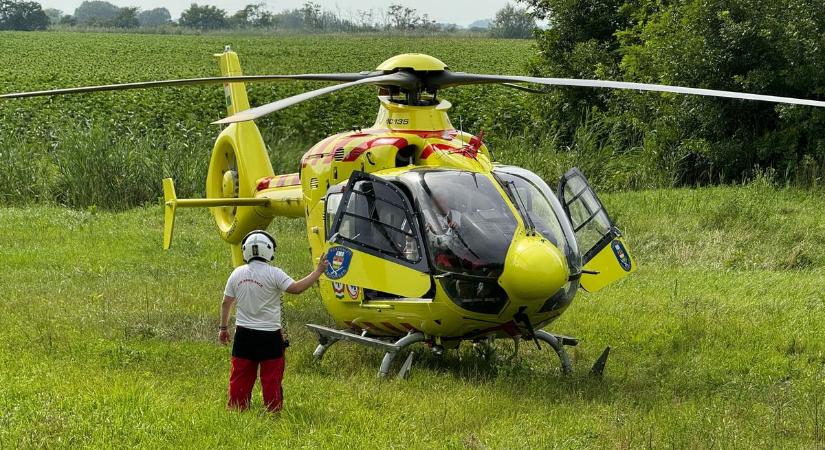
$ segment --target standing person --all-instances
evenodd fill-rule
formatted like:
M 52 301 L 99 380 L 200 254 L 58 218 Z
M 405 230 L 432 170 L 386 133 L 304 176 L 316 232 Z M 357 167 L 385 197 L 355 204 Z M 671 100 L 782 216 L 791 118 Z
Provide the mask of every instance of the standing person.
M 285 346 L 282 330 L 282 306 L 281 297 L 283 293 L 300 294 L 317 281 L 328 265 L 323 254 L 315 271 L 296 282 L 282 270 L 269 264 L 274 258 L 276 243 L 274 238 L 265 231 L 257 230 L 248 234 L 242 241 L 242 248 L 245 264 L 236 268 L 227 280 L 220 316 L 219 341 L 226 346 L 230 340 L 228 324 L 231 307 L 236 301 L 236 329 L 232 352 L 228 408 L 242 410 L 248 409 L 259 366 L 264 405 L 271 411 L 278 411 L 282 408 L 283 394 L 281 385 L 285 366 L 284 354 Z

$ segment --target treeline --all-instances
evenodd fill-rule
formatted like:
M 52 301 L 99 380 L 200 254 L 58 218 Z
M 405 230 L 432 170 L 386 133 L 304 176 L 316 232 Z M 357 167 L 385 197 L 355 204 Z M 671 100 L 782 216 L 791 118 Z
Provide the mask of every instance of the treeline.
M 85 1 L 70 15 L 56 9 L 44 9 L 36 2 L 20 0 L 0 0 L 0 29 L 19 30 L 42 30 L 50 26 L 86 28 L 113 28 L 126 30 L 144 28 L 177 27 L 201 31 L 222 30 L 276 30 L 326 32 L 370 33 L 387 31 L 396 32 L 448 33 L 471 32 L 503 38 L 531 38 L 537 22 L 525 9 L 508 4 L 497 13 L 495 18 L 476 21 L 477 26 L 465 28 L 449 23 L 438 23 L 427 14 L 401 4 L 392 4 L 385 9 L 375 9 L 348 11 L 332 11 L 323 9 L 319 4 L 310 1 L 297 8 L 274 12 L 268 9 L 265 3 L 249 4 L 232 13 L 218 7 L 193 3 L 175 21 L 166 7 L 142 11 L 136 7 L 120 7 L 105 1 Z
M 614 80 L 683 86 L 825 100 L 825 10 L 821 0 L 684 0 L 675 2 L 656 0 L 525 0 L 539 18 L 547 20 L 548 28 L 537 34 L 539 55 L 530 69 L 540 76 Z M 629 170 L 642 181 L 647 173 L 667 174 L 675 184 L 699 184 L 740 181 L 758 171 L 772 170 L 780 179 L 820 185 L 825 168 L 825 109 L 758 102 L 599 89 L 569 88 L 554 90 L 536 102 L 544 124 L 534 127 L 552 130 L 554 140 L 567 144 L 585 135 L 604 158 L 606 166 L 625 159 L 639 162 L 632 167 L 604 171 L 606 175 Z

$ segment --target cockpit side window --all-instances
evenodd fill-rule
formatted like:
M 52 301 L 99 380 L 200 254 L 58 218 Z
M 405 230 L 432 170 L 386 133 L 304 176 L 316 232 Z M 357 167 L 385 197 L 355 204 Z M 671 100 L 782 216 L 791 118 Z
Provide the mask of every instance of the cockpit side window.
M 419 263 L 422 259 L 422 253 L 413 223 L 413 217 L 401 192 L 386 185 L 368 180 L 355 183 L 343 211 L 337 231 L 341 238 L 365 248 L 384 257 L 392 258 L 411 263 Z
M 550 240 L 561 250 L 565 253 L 571 273 L 577 273 L 581 267 L 581 258 L 578 244 L 569 219 L 555 193 L 544 180 L 534 173 L 522 168 L 511 166 L 502 166 L 494 169 L 494 175 L 497 180 L 505 189 L 522 216 L 529 216 L 525 221 L 531 220 L 537 231 Z M 518 194 L 521 199 L 514 198 Z M 509 189 L 514 186 L 519 189 Z

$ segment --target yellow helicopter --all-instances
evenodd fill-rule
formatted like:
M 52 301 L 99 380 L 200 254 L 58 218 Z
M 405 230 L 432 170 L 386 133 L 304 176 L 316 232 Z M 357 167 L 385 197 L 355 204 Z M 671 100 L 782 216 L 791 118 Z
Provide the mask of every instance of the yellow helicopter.
M 439 353 L 466 340 L 486 347 L 498 338 L 528 339 L 548 344 L 557 354 L 565 374 L 573 368 L 564 346 L 577 344 L 577 340 L 542 330 L 569 307 L 580 287 L 594 293 L 638 269 L 622 236 L 583 174 L 574 168 L 563 176 L 555 190 L 527 169 L 494 162 L 482 137 L 456 130 L 448 118 L 449 102 L 438 97 L 441 89 L 472 84 L 499 84 L 529 92 L 545 92 L 528 85 L 593 87 L 679 93 L 823 107 L 825 102 L 711 90 L 621 82 L 471 74 L 451 71 L 441 60 L 422 54 L 402 54 L 386 60 L 375 71 L 359 73 L 243 76 L 237 54 L 228 47 L 217 56 L 222 77 L 159 81 L 62 89 L 0 95 L 1 99 L 202 84 L 223 84 L 229 117 L 215 122 L 226 126 L 216 140 L 208 170 L 205 199 L 177 199 L 172 178 L 163 180 L 165 220 L 163 248 L 170 248 L 177 207 L 210 207 L 221 238 L 230 244 L 233 265 L 243 264 L 239 242 L 251 230 L 266 229 L 275 216 L 305 218 L 312 258 L 326 257 L 330 265 L 319 284 L 324 305 L 338 327 L 307 324 L 320 338 L 314 355 L 320 359 L 331 345 L 343 339 L 385 351 L 378 375 L 386 376 L 396 355 L 413 343 L 423 342 Z M 372 127 L 335 134 L 319 142 L 302 156 L 300 173 L 275 175 L 255 119 L 316 97 L 363 84 L 380 88 L 378 116 Z M 244 83 L 293 79 L 340 83 L 250 109 Z M 605 367 L 609 346 L 593 366 L 597 373 Z M 411 351 L 398 374 L 407 375 L 413 358 Z

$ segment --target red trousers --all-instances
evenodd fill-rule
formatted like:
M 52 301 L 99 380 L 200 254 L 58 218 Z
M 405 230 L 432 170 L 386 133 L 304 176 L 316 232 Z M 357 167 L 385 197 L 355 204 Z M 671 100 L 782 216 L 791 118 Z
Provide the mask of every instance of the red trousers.
M 232 356 L 229 389 L 228 409 L 246 410 L 249 406 L 252 392 L 257 376 L 259 365 L 260 367 L 260 378 L 264 403 L 268 410 L 273 412 L 281 410 L 283 402 L 282 382 L 285 365 L 284 357 L 260 361 L 251 360 Z

